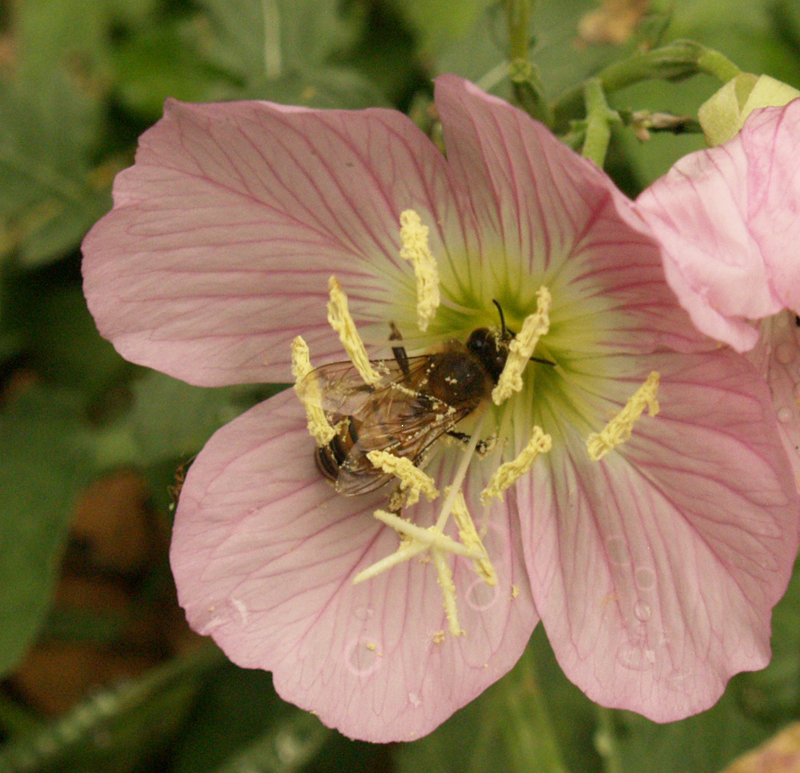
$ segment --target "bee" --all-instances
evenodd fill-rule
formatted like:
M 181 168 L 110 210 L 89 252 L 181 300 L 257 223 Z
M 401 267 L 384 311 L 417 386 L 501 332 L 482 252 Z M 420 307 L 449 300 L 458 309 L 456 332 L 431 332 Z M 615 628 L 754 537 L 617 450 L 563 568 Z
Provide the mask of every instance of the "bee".
M 488 401 L 505 365 L 513 333 L 506 329 L 501 307 L 497 304 L 501 320 L 501 331 L 482 328 L 473 331 L 466 342 L 450 341 L 439 351 L 409 358 L 403 346 L 392 346 L 394 359 L 374 361 L 373 366 L 383 377 L 376 385 L 366 385 L 350 361 L 319 366 L 309 377 L 317 378 L 322 396 L 322 406 L 338 434 L 326 445 L 317 447 L 315 456 L 318 469 L 343 495 L 354 496 L 374 491 L 389 482 L 392 476 L 375 467 L 367 457 L 367 453 L 378 450 L 407 458 L 415 465 L 421 466 L 433 444 L 445 434 L 463 441 L 470 438 L 454 429 L 458 424 Z M 400 340 L 399 330 L 393 325 L 390 340 Z

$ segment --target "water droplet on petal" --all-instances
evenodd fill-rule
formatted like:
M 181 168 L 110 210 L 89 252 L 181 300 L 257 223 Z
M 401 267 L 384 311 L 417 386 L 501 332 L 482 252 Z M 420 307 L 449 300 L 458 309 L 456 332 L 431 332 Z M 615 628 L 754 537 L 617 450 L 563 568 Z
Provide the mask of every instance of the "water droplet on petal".
M 651 618 L 651 609 L 648 603 L 638 599 L 634 606 L 634 616 L 640 621 L 645 622 Z
M 656 583 L 656 576 L 654 571 L 647 567 L 639 567 L 635 569 L 634 578 L 636 586 L 641 590 L 648 590 L 653 588 Z
M 422 704 L 422 700 L 415 693 L 411 692 L 408 695 L 409 703 L 416 708 L 417 708 Z
M 234 597 L 230 597 L 229 601 L 236 611 L 242 627 L 246 627 L 249 620 L 249 611 L 245 603 L 241 600 Z
M 356 618 L 361 621 L 365 621 L 371 619 L 374 615 L 374 609 L 369 608 L 365 606 L 361 606 L 354 609 L 353 613 Z
M 606 540 L 606 548 L 608 557 L 611 562 L 616 565 L 623 566 L 630 563 L 630 557 L 626 541 L 622 537 L 611 537 Z
M 784 424 L 791 422 L 794 417 L 794 412 L 788 407 L 784 406 L 777 411 L 777 417 L 780 422 Z
M 655 654 L 653 650 L 631 644 L 627 644 L 622 646 L 618 652 L 617 657 L 618 662 L 624 667 L 632 670 L 643 671 L 651 669 L 655 661 Z
M 352 673 L 358 676 L 366 676 L 372 673 L 380 666 L 382 659 L 379 653 L 381 648 L 377 642 L 360 638 L 350 642 L 345 649 L 345 661 L 348 668 Z
M 469 587 L 465 594 L 466 600 L 470 607 L 478 611 L 482 611 L 488 609 L 496 603 L 499 597 L 498 586 L 488 586 L 483 579 L 476 579 Z

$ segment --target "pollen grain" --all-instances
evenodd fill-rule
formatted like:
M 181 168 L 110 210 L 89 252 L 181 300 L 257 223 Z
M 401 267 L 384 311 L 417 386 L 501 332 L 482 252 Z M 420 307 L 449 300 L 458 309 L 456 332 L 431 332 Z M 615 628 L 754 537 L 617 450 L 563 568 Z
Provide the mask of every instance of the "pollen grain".
M 329 282 L 328 322 L 339 335 L 341 341 L 350 359 L 365 383 L 373 386 L 381 380 L 381 375 L 372 367 L 363 342 L 348 309 L 348 299 L 336 277 L 331 275 Z
M 606 426 L 600 433 L 593 433 L 587 439 L 586 444 L 590 458 L 594 461 L 598 461 L 611 451 L 628 440 L 631 436 L 633 426 L 647 407 L 649 416 L 655 417 L 659 411 L 659 404 L 656 398 L 660 378 L 660 374 L 656 371 L 652 371 L 646 380 L 628 401 L 625 406 Z
M 440 496 L 432 478 L 413 464 L 410 459 L 396 456 L 390 452 L 375 450 L 367 453 L 367 457 L 372 464 L 386 473 L 395 476 L 399 479 L 401 490 L 407 490 L 406 506 L 416 504 L 419 500 L 420 493 L 424 494 L 430 502 Z
M 502 464 L 494 473 L 488 484 L 480 496 L 482 502 L 486 505 L 493 496 L 502 500 L 503 492 L 516 482 L 520 477 L 530 470 L 538 456 L 549 451 L 552 446 L 552 440 L 550 436 L 544 433 L 540 427 L 534 426 L 531 439 L 526 446 L 514 460 Z
M 500 405 L 508 399 L 515 392 L 521 391 L 523 386 L 522 375 L 532 356 L 539 339 L 548 332 L 550 323 L 549 316 L 551 297 L 549 290 L 543 285 L 537 292 L 537 309 L 524 320 L 522 328 L 509 345 L 508 357 L 497 384 L 492 392 L 492 399 L 496 405 Z
M 418 327 L 424 333 L 434 316 L 440 303 L 439 275 L 436 261 L 430 250 L 428 238 L 429 228 L 422 224 L 420 216 L 416 211 L 410 209 L 402 212 L 400 216 L 400 234 L 402 246 L 400 257 L 411 262 L 414 269 L 416 280 Z
M 331 442 L 336 434 L 336 430 L 329 424 L 321 405 L 321 395 L 319 385 L 314 375 L 310 360 L 309 347 L 301 336 L 297 336 L 292 343 L 292 373 L 296 380 L 294 388 L 306 411 L 308 423 L 308 431 L 315 439 L 319 446 L 324 446 Z

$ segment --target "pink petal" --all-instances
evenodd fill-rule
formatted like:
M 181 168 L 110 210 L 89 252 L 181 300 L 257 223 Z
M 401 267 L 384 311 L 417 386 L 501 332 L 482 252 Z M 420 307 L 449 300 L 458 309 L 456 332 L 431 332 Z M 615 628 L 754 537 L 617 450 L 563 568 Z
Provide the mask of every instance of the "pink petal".
M 399 212 L 413 206 L 431 228 L 431 245 L 436 254 L 447 255 L 443 242 L 446 230 L 448 248 L 463 252 L 460 220 L 454 204 L 446 161 L 428 139 L 401 113 L 377 109 L 357 112 L 308 110 L 258 102 L 194 105 L 168 101 L 163 119 L 141 137 L 135 166 L 120 174 L 115 183 L 115 208 L 91 230 L 84 243 L 85 294 L 101 333 L 112 341 L 124 357 L 200 385 L 288 380 L 289 342 L 301 332 L 319 357 L 339 351 L 338 341 L 326 323 L 327 280 L 335 272 L 347 290 L 355 319 L 380 325 L 380 340 L 386 340 L 386 318 L 375 305 L 406 302 L 415 316 L 414 273 L 399 257 Z
M 800 158 L 797 151 L 800 134 L 800 98 L 782 107 L 765 108 L 754 112 L 747 120 L 739 136 L 747 156 L 748 226 L 759 246 L 769 269 L 772 291 L 782 306 L 800 313 L 800 265 L 797 248 L 800 241 Z
M 793 466 L 796 479 L 800 485 L 800 334 L 795 314 L 786 311 L 760 322 L 760 338 L 757 346 L 748 353 L 748 358 L 767 381 L 771 392 L 778 421 L 778 428 L 787 454 Z
M 478 580 L 469 563 L 459 559 L 454 571 L 463 636 L 434 643 L 434 633 L 447 628 L 441 594 L 432 566 L 418 561 L 408 562 L 356 587 L 349 581 L 358 572 L 397 548 L 396 533 L 372 519 L 371 512 L 386 503 L 386 491 L 354 498 L 339 496 L 316 469 L 303 413 L 294 394 L 286 392 L 258 406 L 217 432 L 196 460 L 186 479 L 176 517 L 171 558 L 180 598 L 192 627 L 213 637 L 233 661 L 242 666 L 273 670 L 276 688 L 285 699 L 317 713 L 322 720 L 352 737 L 378 742 L 413 738 L 427 733 L 511 668 L 519 657 L 537 621 L 522 561 L 518 520 L 495 505 L 486 542 L 501 582 L 492 590 Z M 439 476 L 451 475 L 460 454 L 448 454 L 438 466 Z M 431 517 L 431 507 L 414 508 L 413 518 L 424 525 Z M 466 492 L 474 500 L 483 482 L 472 480 Z
M 436 80 L 436 103 L 443 122 L 448 158 L 459 187 L 468 193 L 479 223 L 484 276 L 492 277 L 509 316 L 523 316 L 536 306 L 534 294 L 545 283 L 553 295 L 553 329 L 558 330 L 558 321 L 584 316 L 588 330 L 594 325 L 593 315 L 608 317 L 610 311 L 622 312 L 614 317 L 624 327 L 614 339 L 614 351 L 640 352 L 666 345 L 683 350 L 709 346 L 699 339 L 665 283 L 661 255 L 652 234 L 608 177 L 592 163 L 565 147 L 542 125 L 512 106 L 451 75 Z M 562 344 L 553 336 L 548 340 L 556 349 Z
M 770 610 L 784 592 L 796 553 L 798 501 L 795 484 L 778 437 L 767 389 L 745 362 L 731 352 L 721 350 L 713 355 L 654 355 L 647 364 L 662 372 L 659 415 L 639 419 L 629 442 L 596 463 L 585 454 L 583 431 L 565 429 L 565 442 L 547 456 L 549 465 L 536 468 L 533 480 L 519 484 L 518 499 L 532 502 L 533 520 L 522 520 L 526 560 L 536 605 L 563 670 L 588 696 L 606 706 L 630 709 L 662 722 L 679 719 L 712 706 L 733 673 L 761 668 L 769 661 Z M 621 403 L 645 376 L 643 372 L 620 380 L 612 399 Z M 625 364 L 621 358 L 613 363 L 623 376 Z
M 699 329 L 743 352 L 753 347 L 758 334 L 741 319 L 757 320 L 774 314 L 784 307 L 800 310 L 800 264 L 796 257 L 796 246 L 800 237 L 800 177 L 796 150 L 800 127 L 800 99 L 784 107 L 759 109 L 750 116 L 740 134 L 722 146 L 684 156 L 665 176 L 655 182 L 637 198 L 636 207 L 664 246 L 668 281 Z

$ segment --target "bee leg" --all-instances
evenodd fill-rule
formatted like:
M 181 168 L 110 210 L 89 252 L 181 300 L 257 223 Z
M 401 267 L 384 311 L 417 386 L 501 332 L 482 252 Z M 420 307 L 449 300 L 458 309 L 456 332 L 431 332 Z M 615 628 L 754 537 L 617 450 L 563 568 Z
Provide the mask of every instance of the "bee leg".
M 396 360 L 403 373 L 407 378 L 410 374 L 410 370 L 407 353 L 403 346 L 391 347 Z M 402 341 L 402 335 L 394 322 L 390 322 L 391 333 L 389 339 L 391 341 Z
M 471 441 L 471 435 L 453 430 L 448 430 L 446 434 L 466 445 Z M 485 454 L 489 449 L 489 442 L 480 439 L 476 445 L 476 452 L 479 456 Z

